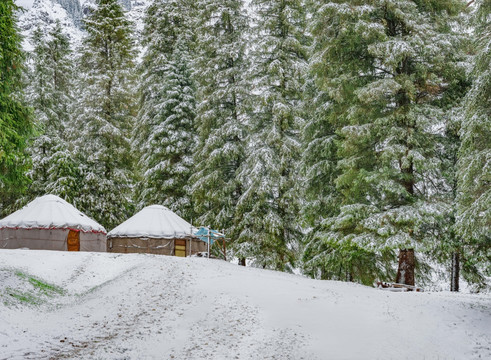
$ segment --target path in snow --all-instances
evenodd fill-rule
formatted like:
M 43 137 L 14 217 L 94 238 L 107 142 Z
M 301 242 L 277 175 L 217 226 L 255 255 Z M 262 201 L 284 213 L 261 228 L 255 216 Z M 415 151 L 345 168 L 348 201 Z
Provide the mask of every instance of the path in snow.
M 299 276 L 237 266 L 216 260 L 131 254 L 77 253 L 42 251 L 0 250 L 0 283 L 13 284 L 14 270 L 21 270 L 67 290 L 66 295 L 50 298 L 48 304 L 37 306 L 16 305 L 8 307 L 0 303 L 0 359 L 291 359 L 357 359 L 378 358 L 382 359 L 447 358 L 456 359 L 491 358 L 491 302 L 490 297 L 447 293 L 392 293 L 348 283 L 309 280 Z

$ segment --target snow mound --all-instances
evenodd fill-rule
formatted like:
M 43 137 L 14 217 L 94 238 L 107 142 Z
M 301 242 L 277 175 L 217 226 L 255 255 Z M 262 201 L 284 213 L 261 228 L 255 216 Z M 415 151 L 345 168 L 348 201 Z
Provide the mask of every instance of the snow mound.
M 53 301 L 37 305 L 13 306 L 0 301 L 0 358 L 16 359 L 33 358 L 106 359 L 368 359 L 473 359 L 491 357 L 491 298 L 481 295 L 441 293 L 393 293 L 349 283 L 312 280 L 299 276 L 252 268 L 239 267 L 223 261 L 200 258 L 184 258 L 139 254 L 83 253 L 46 251 L 0 250 L 0 281 L 9 281 L 9 288 L 26 287 L 24 280 L 18 281 L 12 273 L 21 272 L 64 290 L 63 296 L 52 296 Z

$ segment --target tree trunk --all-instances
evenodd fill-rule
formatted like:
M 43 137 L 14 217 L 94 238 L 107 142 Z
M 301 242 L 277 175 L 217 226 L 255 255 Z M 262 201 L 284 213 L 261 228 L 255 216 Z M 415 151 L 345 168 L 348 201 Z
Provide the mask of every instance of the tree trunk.
M 397 283 L 414 286 L 415 284 L 414 276 L 415 262 L 414 249 L 399 249 L 399 262 L 396 280 L 396 284 Z
M 239 265 L 242 266 L 246 266 L 246 259 L 244 258 L 240 258 L 239 261 Z
M 458 292 L 459 290 L 459 283 L 460 263 L 460 256 L 458 252 L 454 252 L 452 256 L 452 261 L 451 282 L 451 291 Z

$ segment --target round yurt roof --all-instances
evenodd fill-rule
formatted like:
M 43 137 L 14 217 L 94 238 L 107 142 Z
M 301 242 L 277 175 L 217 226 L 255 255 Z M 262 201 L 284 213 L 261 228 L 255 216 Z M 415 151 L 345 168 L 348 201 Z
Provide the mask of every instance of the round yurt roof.
M 137 237 L 160 238 L 182 238 L 191 236 L 195 229 L 186 221 L 166 207 L 159 205 L 152 205 L 146 207 L 136 214 L 109 232 L 107 237 Z
M 105 234 L 106 231 L 104 227 L 78 210 L 72 205 L 55 195 L 47 195 L 37 198 L 19 210 L 6 217 L 0 221 L 0 228 L 39 229 L 68 229 L 79 230 L 85 232 L 100 232 Z

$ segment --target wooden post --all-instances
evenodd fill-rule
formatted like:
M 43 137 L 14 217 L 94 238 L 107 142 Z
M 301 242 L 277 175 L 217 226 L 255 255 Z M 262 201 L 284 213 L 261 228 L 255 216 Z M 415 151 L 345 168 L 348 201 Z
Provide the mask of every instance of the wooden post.
M 210 258 L 210 228 L 208 225 L 208 234 L 207 249 L 207 257 Z
M 399 249 L 399 263 L 396 280 L 396 283 L 414 286 L 415 285 L 414 272 L 415 266 L 415 262 L 414 249 Z
M 224 229 L 222 229 L 223 239 L 223 248 L 224 260 L 227 261 L 226 250 L 226 240 L 225 233 Z
M 193 233 L 193 229 L 192 220 L 191 223 L 190 231 L 189 244 L 189 255 L 191 258 L 192 254 L 192 243 L 194 235 Z

